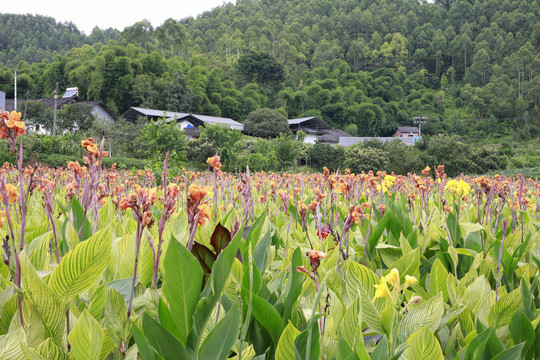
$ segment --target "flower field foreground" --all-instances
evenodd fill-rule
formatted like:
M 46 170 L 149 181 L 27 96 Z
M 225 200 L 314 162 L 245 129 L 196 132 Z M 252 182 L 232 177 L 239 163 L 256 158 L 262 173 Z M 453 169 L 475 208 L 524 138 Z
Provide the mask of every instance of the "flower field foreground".
M 309 174 L 242 173 L 236 176 L 222 172 L 218 155 L 207 160 L 213 172 L 168 172 L 166 159 L 160 187 L 151 171 L 123 171 L 102 168 L 103 147 L 90 138 L 82 143 L 86 151 L 85 166 L 70 162 L 65 168 L 51 169 L 35 165 L 27 167 L 4 165 L 0 172 L 0 229 L 4 261 L 0 265 L 0 359 L 245 359 L 531 359 L 540 357 L 539 226 L 540 181 L 523 178 L 488 177 L 447 179 L 443 167 L 437 168 L 432 179 L 429 167 L 421 175 L 397 176 L 379 174 Z

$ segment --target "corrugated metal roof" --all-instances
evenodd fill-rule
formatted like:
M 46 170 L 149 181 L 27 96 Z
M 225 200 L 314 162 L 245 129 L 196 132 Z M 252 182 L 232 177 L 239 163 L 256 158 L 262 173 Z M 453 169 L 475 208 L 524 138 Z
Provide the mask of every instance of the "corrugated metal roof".
M 193 117 L 205 123 L 214 124 L 225 124 L 230 126 L 230 128 L 242 131 L 243 129 L 243 124 L 240 123 L 229 118 L 218 117 L 203 115 L 193 114 L 189 114 Z
M 311 116 L 313 117 L 309 117 L 293 119 L 288 120 L 289 125 L 294 125 L 298 124 L 318 118 L 315 116 Z
M 142 115 L 156 117 L 161 117 L 163 116 L 169 119 L 174 119 L 176 116 L 176 119 L 180 119 L 188 116 L 191 115 L 187 113 L 173 112 L 161 110 L 151 109 L 136 107 L 132 107 L 130 108 L 136 111 L 140 112 Z
M 396 128 L 402 132 L 409 133 L 419 133 L 419 128 L 417 127 L 398 127 Z

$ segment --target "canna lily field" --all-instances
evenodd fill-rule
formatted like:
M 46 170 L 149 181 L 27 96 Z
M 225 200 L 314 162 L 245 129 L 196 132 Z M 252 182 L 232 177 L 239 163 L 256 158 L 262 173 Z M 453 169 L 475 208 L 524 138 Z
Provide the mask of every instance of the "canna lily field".
M 540 358 L 540 239 L 540 181 L 522 177 L 508 178 L 504 176 L 448 179 L 442 166 L 402 177 L 383 173 L 353 174 L 348 171 L 294 174 L 254 173 L 229 174 L 222 171 L 219 156 L 208 158 L 209 172 L 171 171 L 165 158 L 162 174 L 102 167 L 103 145 L 90 138 L 82 142 L 87 157 L 57 170 L 40 166 L 38 162 L 22 165 L 22 145 L 17 150 L 17 137 L 24 134 L 24 125 L 15 114 L 1 113 L 0 132 L 20 158 L 18 165 L 5 164 L 0 171 L 0 232 L 3 261 L 0 265 L 0 358 L 5 359 L 351 359 L 529 359 Z

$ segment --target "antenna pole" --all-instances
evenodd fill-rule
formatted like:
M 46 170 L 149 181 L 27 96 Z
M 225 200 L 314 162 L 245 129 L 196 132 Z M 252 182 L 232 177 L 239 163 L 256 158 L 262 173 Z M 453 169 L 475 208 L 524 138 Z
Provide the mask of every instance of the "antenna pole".
M 413 121 L 413 123 L 418 124 L 419 128 L 419 137 L 421 137 L 421 125 L 427 123 L 427 117 L 424 116 L 420 117 L 417 116 L 417 117 L 412 118 L 416 121 Z

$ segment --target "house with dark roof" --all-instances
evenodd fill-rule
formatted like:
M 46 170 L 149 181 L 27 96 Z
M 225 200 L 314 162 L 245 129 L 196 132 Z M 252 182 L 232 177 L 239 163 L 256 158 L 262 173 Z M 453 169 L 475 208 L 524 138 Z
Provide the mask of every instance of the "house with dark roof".
M 398 127 L 395 134 L 394 133 L 393 137 L 403 138 L 401 137 L 416 137 L 420 136 L 420 131 L 418 127 L 408 127 L 402 126 L 404 127 Z
M 316 141 L 334 144 L 338 144 L 340 137 L 350 137 L 351 135 L 344 131 L 337 129 L 333 129 L 327 124 L 321 120 L 316 115 L 311 117 L 308 117 L 288 120 L 290 130 L 291 130 L 297 139 L 298 130 L 306 133 L 306 137 L 304 138 L 304 142 L 309 143 L 315 143 Z
M 135 122 L 139 117 L 143 117 L 150 121 L 156 121 L 161 118 L 165 118 L 167 122 L 176 120 L 180 130 L 183 130 L 187 138 L 198 138 L 200 135 L 199 127 L 208 124 L 221 124 L 230 128 L 241 131 L 243 130 L 243 124 L 228 118 L 219 117 L 187 113 L 175 112 L 135 107 L 130 107 L 123 115 L 127 121 Z
M 78 97 L 78 92 L 68 91 L 74 88 L 69 88 L 65 95 L 57 98 L 57 109 L 59 110 L 69 105 L 81 103 L 90 105 L 92 109 L 91 113 L 98 118 L 105 121 L 112 122 L 117 121 L 118 115 L 101 100 L 83 101 Z M 55 103 L 55 98 L 40 98 L 38 99 L 28 99 L 28 101 L 44 103 L 49 109 L 54 109 Z M 13 111 L 15 108 L 14 99 L 5 99 L 5 111 Z M 26 100 L 18 99 L 17 104 L 17 111 L 23 112 L 24 110 Z

